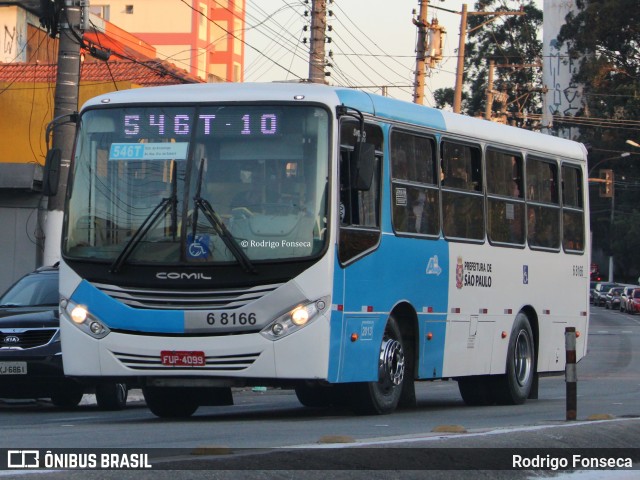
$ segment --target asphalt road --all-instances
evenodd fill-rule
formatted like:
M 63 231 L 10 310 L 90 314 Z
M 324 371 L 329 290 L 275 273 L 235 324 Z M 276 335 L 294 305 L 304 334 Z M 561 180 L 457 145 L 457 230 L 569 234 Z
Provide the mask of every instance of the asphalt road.
M 550 456 L 599 452 L 607 453 L 612 448 L 632 457 L 637 469 L 640 439 L 640 317 L 592 307 L 588 355 L 578 366 L 578 421 L 566 422 L 564 377 L 541 378 L 539 398 L 521 406 L 467 407 L 461 401 L 456 382 L 427 382 L 418 384 L 418 408 L 380 417 L 357 417 L 347 411 L 306 409 L 300 406 L 292 392 L 270 389 L 265 392 L 249 390 L 236 391 L 234 407 L 202 407 L 191 419 L 170 421 L 156 418 L 146 409 L 139 392 L 133 391 L 129 408 L 120 412 L 99 412 L 89 396 L 78 410 L 63 412 L 45 402 L 0 403 L 0 448 L 64 448 L 101 453 L 120 448 L 133 452 L 149 450 L 153 471 L 45 472 L 47 478 L 113 478 L 137 477 L 176 478 L 327 478 L 327 469 L 333 469 L 331 476 L 338 478 L 533 478 L 569 475 L 565 472 L 542 470 L 499 470 L 509 467 L 511 449 L 537 455 L 549 452 Z M 580 472 L 580 478 L 640 478 L 640 470 Z M 0 477 L 24 479 L 25 472 L 0 471 Z M 457 470 L 440 470 L 454 466 Z

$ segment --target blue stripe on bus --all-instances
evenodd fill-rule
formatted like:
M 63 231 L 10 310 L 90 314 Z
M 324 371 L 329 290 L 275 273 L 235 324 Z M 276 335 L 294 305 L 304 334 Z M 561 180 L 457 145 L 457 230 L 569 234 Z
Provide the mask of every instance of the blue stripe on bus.
M 366 93 L 349 89 L 338 89 L 336 92 L 341 103 L 357 109 L 365 113 L 369 113 L 387 119 L 396 120 L 421 126 L 433 128 L 441 130 L 446 130 L 446 123 L 440 110 L 406 102 L 398 102 L 397 100 L 386 97 L 370 96 Z
M 427 240 L 384 235 L 378 250 L 343 269 L 336 260 L 334 280 L 334 305 L 343 305 L 343 311 L 333 310 L 331 320 L 331 345 L 329 371 L 329 380 L 336 382 L 377 381 L 377 366 L 380 347 L 388 314 L 399 302 L 408 302 L 418 313 L 418 351 L 420 355 L 417 374 L 419 378 L 439 378 L 442 374 L 448 302 L 448 243 L 442 240 Z M 357 341 L 350 340 L 353 332 L 359 336 Z M 426 339 L 428 332 L 432 334 L 431 340 Z M 416 279 L 412 283 L 406 279 Z
M 71 297 L 72 302 L 84 305 L 90 305 L 90 313 L 103 322 L 111 329 L 123 329 L 131 331 L 166 333 L 184 333 L 184 313 L 180 311 L 173 311 L 133 309 L 110 297 L 99 290 L 86 281 L 82 281 Z

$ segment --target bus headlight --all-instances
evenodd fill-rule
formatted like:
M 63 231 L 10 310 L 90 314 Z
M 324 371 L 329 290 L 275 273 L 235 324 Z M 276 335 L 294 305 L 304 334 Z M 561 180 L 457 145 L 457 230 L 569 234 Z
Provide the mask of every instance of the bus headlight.
M 86 309 L 82 306 L 77 306 L 71 311 L 70 316 L 73 322 L 77 324 L 82 324 L 86 319 L 88 315 L 88 313 Z
M 260 332 L 263 336 L 271 340 L 277 340 L 286 336 L 302 328 L 312 322 L 318 315 L 326 310 L 328 303 L 328 296 L 309 303 L 297 305 L 288 312 L 279 317 Z
M 110 333 L 109 328 L 87 310 L 83 305 L 79 305 L 67 299 L 63 299 L 60 304 L 61 313 L 71 320 L 71 323 L 76 326 L 81 330 L 91 336 L 98 339 L 103 338 Z

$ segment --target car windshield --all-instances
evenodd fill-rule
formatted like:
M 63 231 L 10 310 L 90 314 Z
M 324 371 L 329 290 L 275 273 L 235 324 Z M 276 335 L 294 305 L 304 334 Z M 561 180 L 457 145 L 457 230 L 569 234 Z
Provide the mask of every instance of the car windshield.
M 51 274 L 31 274 L 22 278 L 0 297 L 0 307 L 45 306 L 55 306 L 59 303 L 58 284 L 58 276 Z
M 634 290 L 633 294 L 633 298 L 637 298 L 636 299 L 640 298 L 640 290 Z

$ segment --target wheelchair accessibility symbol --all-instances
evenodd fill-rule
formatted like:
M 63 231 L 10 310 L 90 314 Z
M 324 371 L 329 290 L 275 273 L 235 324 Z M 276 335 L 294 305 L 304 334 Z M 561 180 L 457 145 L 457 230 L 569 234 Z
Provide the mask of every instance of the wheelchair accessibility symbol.
M 529 276 L 528 265 L 523 265 L 523 284 L 528 284 L 529 278 Z
M 196 235 L 194 240 L 190 233 L 187 237 L 188 246 L 187 247 L 187 257 L 194 259 L 203 259 L 208 258 L 210 254 L 209 243 L 209 235 Z

